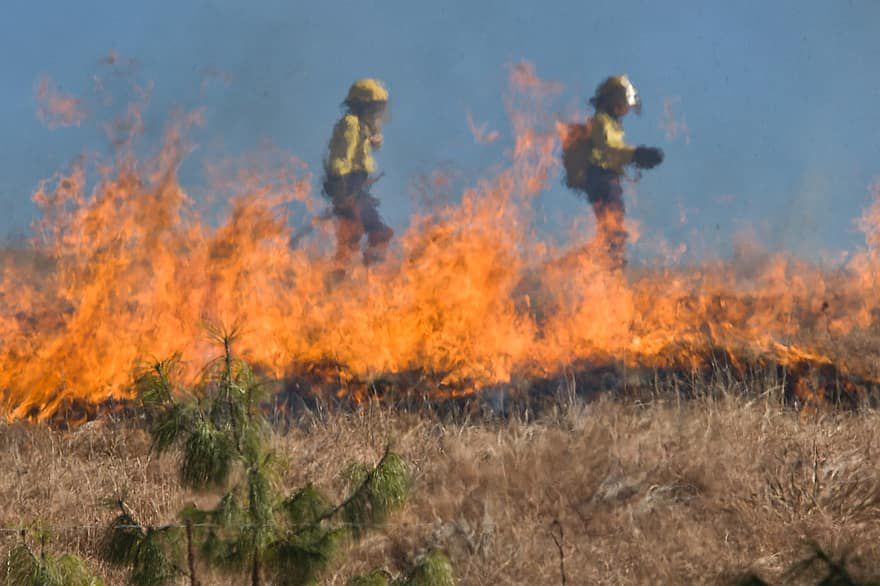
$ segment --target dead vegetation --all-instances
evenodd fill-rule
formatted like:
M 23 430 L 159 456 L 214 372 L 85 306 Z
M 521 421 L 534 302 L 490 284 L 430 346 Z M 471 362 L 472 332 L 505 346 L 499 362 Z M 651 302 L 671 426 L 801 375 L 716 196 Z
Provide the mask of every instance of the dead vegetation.
M 390 440 L 413 468 L 411 505 L 391 518 L 390 525 L 352 549 L 343 566 L 323 580 L 328 584 L 345 584 L 348 578 L 383 565 L 396 572 L 406 571 L 418 554 L 438 545 L 450 555 L 459 584 L 562 584 L 566 584 L 719 583 L 750 573 L 771 583 L 803 583 L 808 575 L 792 573 L 798 562 L 811 554 L 813 543 L 835 556 L 846 555 L 847 570 L 856 580 L 880 561 L 880 473 L 877 428 L 880 418 L 874 411 L 835 413 L 807 419 L 771 400 L 726 396 L 688 401 L 636 403 L 603 399 L 587 404 L 576 402 L 530 421 L 525 415 L 465 422 L 368 406 L 354 413 L 312 411 L 271 441 L 286 461 L 281 482 L 289 489 L 311 481 L 333 493 L 344 490 L 340 475 L 350 461 L 375 461 Z M 190 500 L 209 505 L 216 496 L 190 494 L 179 487 L 172 458 L 152 455 L 148 435 L 136 419 L 122 422 L 103 419 L 66 432 L 24 423 L 0 425 L 0 527 L 49 527 L 54 550 L 78 553 L 111 584 L 124 580 L 95 558 L 101 529 L 112 514 L 105 502 L 122 497 L 150 523 L 168 522 Z M 17 532 L 2 533 L 4 551 L 15 542 Z

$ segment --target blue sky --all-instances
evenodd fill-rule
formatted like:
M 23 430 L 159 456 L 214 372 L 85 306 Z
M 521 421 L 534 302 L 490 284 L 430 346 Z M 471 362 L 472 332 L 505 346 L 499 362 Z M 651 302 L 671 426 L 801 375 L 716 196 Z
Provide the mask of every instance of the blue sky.
M 35 213 L 29 197 L 38 180 L 63 167 L 83 151 L 101 148 L 100 136 L 88 125 L 49 131 L 36 119 L 34 93 L 40 75 L 49 75 L 66 93 L 89 95 L 98 60 L 112 50 L 138 61 L 138 76 L 156 83 L 147 122 L 156 136 L 171 110 L 205 105 L 207 125 L 194 136 L 200 148 L 190 166 L 202 157 L 247 152 L 268 141 L 299 157 L 317 171 L 343 95 L 352 80 L 367 75 L 385 79 L 392 93 L 393 114 L 379 162 L 386 175 L 376 189 L 385 215 L 399 228 L 409 215 L 409 185 L 417 175 L 441 168 L 455 170 L 465 183 L 503 159 L 509 133 L 501 100 L 508 63 L 524 59 L 534 63 L 540 76 L 564 83 L 563 104 L 586 100 L 597 83 L 610 73 L 627 72 L 640 90 L 645 106 L 643 115 L 625 120 L 629 141 L 662 146 L 668 157 L 663 166 L 644 175 L 632 215 L 642 222 L 646 236 L 729 250 L 732 233 L 751 227 L 772 246 L 810 255 L 859 243 L 852 221 L 869 201 L 868 187 L 880 174 L 880 75 L 880 3 L 871 0 L 742 2 L 550 1 L 415 2 L 407 1 L 316 2 L 166 1 L 139 2 L 7 0 L 0 28 L 0 162 L 0 199 L 4 208 L 0 232 L 22 233 Z M 536 203 L 543 218 L 589 212 L 588 207 L 557 186 Z M 676 98 L 676 113 L 689 127 L 690 140 L 667 140 L 660 126 L 664 98 Z M 503 132 L 501 140 L 488 146 L 475 144 L 465 116 Z M 203 96 L 200 88 L 206 67 L 230 73 L 232 85 L 213 84 Z

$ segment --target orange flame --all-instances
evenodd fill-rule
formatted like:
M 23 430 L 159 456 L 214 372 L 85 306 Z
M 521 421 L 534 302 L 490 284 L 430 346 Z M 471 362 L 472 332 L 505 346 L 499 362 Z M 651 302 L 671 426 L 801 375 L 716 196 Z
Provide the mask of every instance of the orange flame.
M 203 219 L 176 176 L 187 150 L 184 131 L 199 118 L 179 119 L 168 131 L 160 154 L 140 161 L 124 141 L 112 164 L 92 166 L 83 161 L 41 185 L 33 197 L 43 214 L 35 224 L 34 263 L 6 258 L 0 287 L 0 398 L 9 417 L 45 417 L 71 398 L 94 401 L 127 395 L 132 370 L 141 360 L 180 352 L 188 364 L 200 364 L 212 351 L 205 339 L 203 323 L 246 324 L 238 351 L 279 378 L 300 365 L 334 363 L 344 378 L 367 380 L 390 373 L 420 371 L 457 393 L 522 377 L 551 375 L 578 361 L 625 360 L 644 365 L 699 364 L 707 350 L 723 348 L 785 362 L 829 360 L 842 337 L 874 325 L 880 226 L 880 191 L 861 224 L 869 243 L 843 271 L 830 275 L 808 263 L 780 255 L 739 263 L 705 262 L 698 266 L 634 270 L 625 275 L 604 270 L 604 259 L 589 244 L 593 234 L 579 231 L 563 249 L 541 240 L 532 227 L 530 202 L 556 178 L 560 135 L 554 119 L 542 114 L 542 103 L 560 87 L 540 80 L 529 65 L 514 67 L 508 106 L 516 139 L 509 168 L 465 191 L 459 201 L 416 214 L 385 262 L 374 267 L 350 266 L 346 278 L 330 285 L 332 230 L 324 221 L 297 246 L 292 246 L 287 211 L 294 200 L 315 211 L 323 204 L 310 192 L 311 179 L 302 164 L 290 162 L 274 173 L 249 167 L 216 189 L 231 192 L 228 215 L 216 226 Z M 88 178 L 96 170 L 100 179 L 90 188 Z

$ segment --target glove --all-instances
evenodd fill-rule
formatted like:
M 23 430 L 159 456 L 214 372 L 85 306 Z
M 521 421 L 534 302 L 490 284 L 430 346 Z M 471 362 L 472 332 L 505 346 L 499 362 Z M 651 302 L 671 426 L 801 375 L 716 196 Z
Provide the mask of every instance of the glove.
M 660 148 L 640 146 L 636 148 L 633 158 L 633 161 L 637 167 L 644 169 L 650 169 L 660 164 L 664 158 L 664 153 Z

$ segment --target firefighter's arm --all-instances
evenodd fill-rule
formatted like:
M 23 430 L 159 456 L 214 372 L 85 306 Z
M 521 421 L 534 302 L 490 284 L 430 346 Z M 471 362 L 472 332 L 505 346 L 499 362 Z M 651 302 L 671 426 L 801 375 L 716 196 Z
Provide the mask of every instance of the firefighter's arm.
M 644 169 L 651 169 L 662 163 L 664 156 L 662 149 L 644 146 L 640 146 L 635 149 L 633 161 L 637 167 Z
M 599 138 L 602 142 L 599 146 L 604 153 L 606 161 L 614 168 L 620 168 L 632 162 L 635 154 L 635 148 L 625 143 L 622 132 L 615 129 L 605 124 L 598 134 Z
M 332 173 L 342 176 L 346 175 L 352 171 L 354 157 L 359 134 L 359 124 L 357 118 L 351 115 L 347 115 L 337 123 L 331 140 L 329 157 L 330 161 L 330 169 Z

